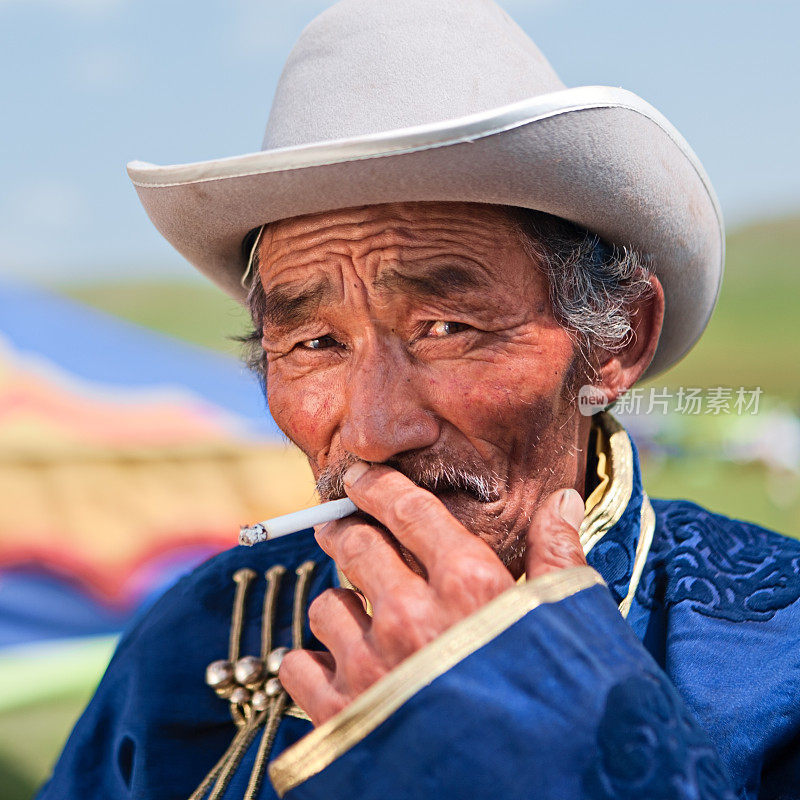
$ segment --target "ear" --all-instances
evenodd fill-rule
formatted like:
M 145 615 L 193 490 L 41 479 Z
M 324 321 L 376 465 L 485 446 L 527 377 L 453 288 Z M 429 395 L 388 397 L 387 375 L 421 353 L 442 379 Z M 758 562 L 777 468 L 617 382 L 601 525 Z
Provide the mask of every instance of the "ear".
M 613 402 L 622 394 L 637 382 L 651 362 L 656 350 L 662 328 L 665 304 L 663 288 L 656 275 L 651 275 L 649 280 L 652 290 L 647 297 L 637 304 L 631 317 L 632 335 L 626 346 L 617 352 L 600 351 L 596 385 L 606 393 L 609 403 Z

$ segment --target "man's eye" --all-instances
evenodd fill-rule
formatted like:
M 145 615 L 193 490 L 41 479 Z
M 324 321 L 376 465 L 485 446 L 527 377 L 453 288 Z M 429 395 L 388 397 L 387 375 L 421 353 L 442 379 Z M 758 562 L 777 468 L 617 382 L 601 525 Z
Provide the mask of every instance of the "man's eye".
M 461 332 L 470 328 L 470 326 L 464 323 L 451 321 L 437 320 L 431 324 L 428 330 L 427 336 L 433 338 L 441 338 Z
M 332 337 L 328 335 L 318 337 L 300 342 L 297 346 L 302 349 L 313 350 L 325 349 L 339 346 L 339 343 Z

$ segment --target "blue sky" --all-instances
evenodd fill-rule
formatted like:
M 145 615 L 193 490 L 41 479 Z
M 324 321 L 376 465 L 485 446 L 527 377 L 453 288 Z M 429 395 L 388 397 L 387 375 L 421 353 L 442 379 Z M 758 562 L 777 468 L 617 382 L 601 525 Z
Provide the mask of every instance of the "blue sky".
M 305 23 L 331 3 L 313 0 L 0 0 L 0 274 L 48 282 L 100 278 L 194 274 L 150 226 L 123 169 L 131 159 L 173 164 L 258 150 L 281 65 Z M 727 0 L 502 0 L 502 4 L 538 43 L 568 85 L 604 84 L 628 87 L 655 105 L 679 128 L 703 161 L 717 189 L 729 224 L 800 211 L 800 160 L 797 155 L 800 108 L 798 101 L 800 4 Z

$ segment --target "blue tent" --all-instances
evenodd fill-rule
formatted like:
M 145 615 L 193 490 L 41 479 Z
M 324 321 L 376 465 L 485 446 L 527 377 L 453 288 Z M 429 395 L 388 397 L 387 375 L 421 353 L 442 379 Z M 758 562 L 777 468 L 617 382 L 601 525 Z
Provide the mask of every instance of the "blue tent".
M 280 432 L 268 413 L 258 380 L 235 359 L 162 335 L 45 291 L 0 281 L 0 334 L 9 340 L 18 351 L 40 355 L 77 377 L 116 387 L 183 388 L 245 421 L 255 435 L 279 439 Z

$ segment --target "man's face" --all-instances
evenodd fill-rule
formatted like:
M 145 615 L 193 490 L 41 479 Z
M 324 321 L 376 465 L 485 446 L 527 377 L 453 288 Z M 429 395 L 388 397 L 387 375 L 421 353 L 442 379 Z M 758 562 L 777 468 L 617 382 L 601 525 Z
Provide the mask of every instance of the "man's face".
M 521 565 L 519 547 L 534 509 L 553 490 L 567 486 L 583 490 L 588 421 L 578 413 L 574 398 L 583 372 L 571 339 L 552 314 L 546 279 L 523 246 L 505 209 L 479 204 L 407 203 L 348 209 L 282 221 L 269 226 L 260 245 L 260 273 L 268 301 L 262 341 L 267 355 L 267 392 L 271 413 L 282 430 L 307 456 L 324 497 L 341 495 L 340 474 L 355 460 L 390 464 L 438 495 L 459 521 L 493 547 L 515 573 Z

